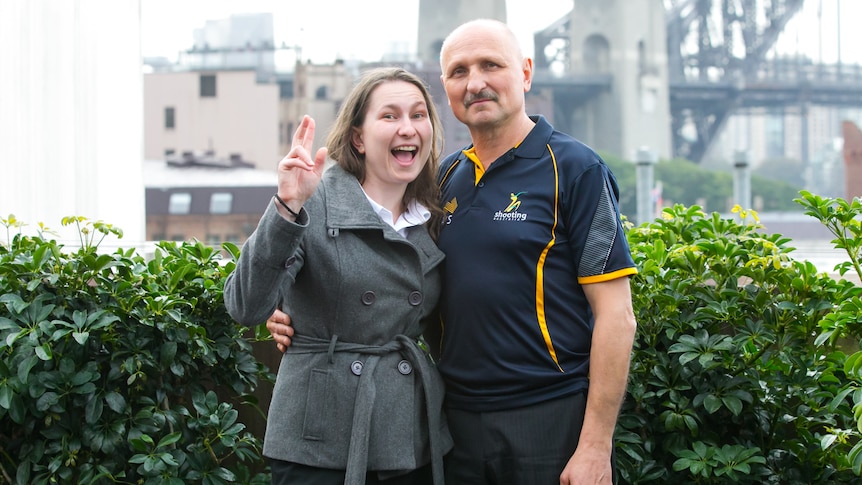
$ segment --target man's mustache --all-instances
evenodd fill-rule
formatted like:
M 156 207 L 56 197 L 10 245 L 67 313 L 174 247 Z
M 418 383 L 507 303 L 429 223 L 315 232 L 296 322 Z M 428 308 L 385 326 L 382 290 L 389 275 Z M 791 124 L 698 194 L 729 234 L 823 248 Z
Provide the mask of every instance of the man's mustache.
M 489 90 L 484 90 L 474 94 L 468 94 L 464 101 L 464 106 L 468 107 L 476 102 L 485 101 L 497 101 L 498 97 L 495 93 Z

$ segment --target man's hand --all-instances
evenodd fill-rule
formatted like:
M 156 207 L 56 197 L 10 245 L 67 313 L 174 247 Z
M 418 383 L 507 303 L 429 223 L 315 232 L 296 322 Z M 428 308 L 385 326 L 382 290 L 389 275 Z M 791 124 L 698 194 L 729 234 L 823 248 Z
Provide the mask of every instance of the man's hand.
M 608 485 L 612 484 L 612 471 L 610 454 L 604 450 L 597 450 L 584 446 L 579 446 L 573 456 L 569 461 L 560 477 L 560 484 L 563 485 L 597 484 Z
M 277 347 L 281 352 L 285 352 L 291 343 L 294 332 L 289 315 L 276 308 L 272 316 L 267 320 L 266 325 L 276 343 Z

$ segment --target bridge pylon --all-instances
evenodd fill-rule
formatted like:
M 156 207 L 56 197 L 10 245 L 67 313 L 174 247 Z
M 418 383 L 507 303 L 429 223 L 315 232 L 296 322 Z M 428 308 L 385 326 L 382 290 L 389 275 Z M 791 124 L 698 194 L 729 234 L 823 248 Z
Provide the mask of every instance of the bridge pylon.
M 443 40 L 453 30 L 462 23 L 472 20 L 482 18 L 494 19 L 506 22 L 506 0 L 419 0 L 419 17 L 417 43 L 418 57 L 422 62 L 439 62 L 439 55 Z
M 568 60 L 569 74 L 578 75 L 601 73 L 610 74 L 610 87 L 595 94 L 590 102 L 581 104 L 578 109 L 586 113 L 571 113 L 577 118 L 572 123 L 575 135 L 595 148 L 612 152 L 626 159 L 634 160 L 638 148 L 647 147 L 661 158 L 670 158 L 672 154 L 667 51 L 664 4 L 661 0 L 576 0 L 569 19 Z M 557 118 L 565 113 L 556 113 Z

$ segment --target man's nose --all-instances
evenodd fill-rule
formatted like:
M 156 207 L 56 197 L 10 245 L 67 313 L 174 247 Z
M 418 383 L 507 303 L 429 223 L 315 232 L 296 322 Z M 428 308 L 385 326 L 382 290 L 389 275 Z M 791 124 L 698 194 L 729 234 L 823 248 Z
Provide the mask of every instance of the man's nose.
M 477 70 L 472 70 L 468 73 L 467 82 L 467 90 L 470 92 L 478 92 L 482 90 L 486 87 L 486 81 L 485 77 L 483 73 Z

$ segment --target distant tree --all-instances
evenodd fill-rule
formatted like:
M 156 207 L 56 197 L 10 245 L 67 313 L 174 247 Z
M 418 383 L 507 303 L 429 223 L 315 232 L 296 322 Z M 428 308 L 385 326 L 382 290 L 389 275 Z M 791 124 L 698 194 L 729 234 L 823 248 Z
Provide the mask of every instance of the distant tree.
M 655 172 L 655 180 L 663 182 L 662 198 L 669 204 L 682 204 L 687 206 L 698 205 L 709 211 L 726 211 L 730 208 L 728 204 L 733 194 L 733 183 L 732 176 L 726 173 L 706 170 L 695 163 L 684 159 L 676 159 L 668 161 L 661 161 L 657 164 Z
M 800 160 L 788 158 L 777 158 L 775 159 L 767 159 L 761 162 L 757 167 L 752 170 L 753 174 L 769 180 L 780 181 L 786 182 L 789 185 L 801 188 L 805 187 L 806 183 L 805 176 L 805 164 Z
M 799 207 L 793 200 L 798 197 L 803 187 L 794 185 L 783 181 L 767 179 L 757 175 L 752 175 L 752 196 L 762 200 L 762 206 L 755 209 L 762 211 L 799 211 Z
M 722 212 L 730 209 L 730 202 L 733 195 L 733 174 L 725 171 L 708 169 L 685 159 L 660 160 L 655 167 L 654 180 L 662 183 L 662 198 L 665 205 L 682 204 L 687 206 L 698 205 L 706 210 Z M 763 206 L 751 208 L 763 211 L 799 211 L 799 206 L 792 201 L 798 194 L 802 187 L 752 174 L 751 180 L 752 196 L 761 202 Z M 602 156 L 615 175 L 620 188 L 620 205 L 622 213 L 631 216 L 637 212 L 636 201 L 637 195 L 636 164 L 603 152 Z
M 620 190 L 619 202 L 621 212 L 625 215 L 632 217 L 636 214 L 637 209 L 636 194 L 636 175 L 635 164 L 627 160 L 622 159 L 606 153 L 600 154 L 613 173 L 618 183 Z

